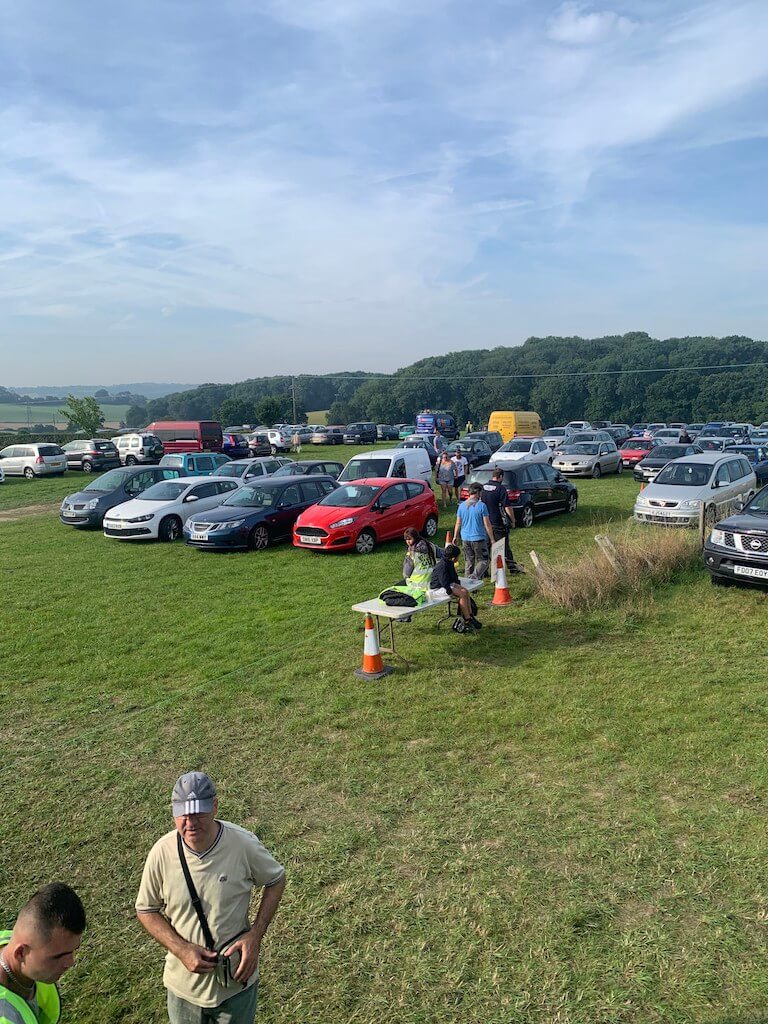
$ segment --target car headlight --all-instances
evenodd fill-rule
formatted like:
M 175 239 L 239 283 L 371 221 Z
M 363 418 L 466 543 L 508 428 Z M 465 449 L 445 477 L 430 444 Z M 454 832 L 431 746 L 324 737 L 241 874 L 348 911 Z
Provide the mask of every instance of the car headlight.
M 98 499 L 92 499 L 86 503 L 85 508 L 88 510 L 94 510 L 98 505 Z
M 722 546 L 725 546 L 725 533 L 723 530 L 713 529 L 710 535 L 710 541 L 714 544 Z
M 154 518 L 154 514 L 147 514 L 142 516 L 128 519 L 127 521 L 133 523 L 138 523 L 147 522 Z
M 639 496 L 636 501 L 636 506 L 641 506 L 645 507 L 650 505 L 650 502 L 648 498 L 641 496 Z
M 246 519 L 242 518 L 237 520 L 223 522 L 219 526 L 220 529 L 234 528 L 238 528 L 244 525 Z
M 692 499 L 690 500 L 686 500 L 679 503 L 679 508 L 690 509 L 697 509 L 700 507 L 701 503 L 700 499 Z
M 339 528 L 353 524 L 357 519 L 359 517 L 351 516 L 340 520 L 330 524 L 330 529 Z

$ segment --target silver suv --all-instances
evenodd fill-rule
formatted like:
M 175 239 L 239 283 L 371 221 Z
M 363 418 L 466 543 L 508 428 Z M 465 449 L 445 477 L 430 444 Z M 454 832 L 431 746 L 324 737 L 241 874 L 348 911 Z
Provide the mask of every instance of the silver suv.
M 67 460 L 66 455 L 61 447 L 52 443 L 35 443 L 31 444 L 16 444 L 8 446 L 0 451 L 0 458 L 5 475 L 22 475 L 29 479 L 39 476 L 52 475 L 63 475 L 67 469 Z

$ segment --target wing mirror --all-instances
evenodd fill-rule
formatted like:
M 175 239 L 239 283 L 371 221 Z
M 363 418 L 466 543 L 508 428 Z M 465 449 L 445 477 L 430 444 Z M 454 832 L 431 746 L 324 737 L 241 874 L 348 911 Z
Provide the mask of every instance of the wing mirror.
M 199 500 L 199 496 L 194 494 L 190 494 L 192 495 L 189 495 L 184 499 L 185 503 L 189 502 L 193 502 Z
M 744 509 L 745 505 L 745 501 L 739 498 L 734 501 L 733 510 L 736 512 L 740 512 Z

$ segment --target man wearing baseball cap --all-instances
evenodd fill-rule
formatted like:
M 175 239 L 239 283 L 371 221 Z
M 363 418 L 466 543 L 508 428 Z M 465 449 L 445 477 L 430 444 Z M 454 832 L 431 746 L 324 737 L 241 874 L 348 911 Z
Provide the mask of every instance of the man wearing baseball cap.
M 163 980 L 166 990 L 170 1024 L 253 1024 L 256 1009 L 259 953 L 262 939 L 280 902 L 285 885 L 285 871 L 254 834 L 230 822 L 217 819 L 218 797 L 210 776 L 194 770 L 181 776 L 173 788 L 172 810 L 176 828 L 157 841 L 147 857 L 135 906 L 138 918 L 146 930 L 167 950 Z M 259 909 L 252 925 L 247 917 L 253 887 L 263 889 Z

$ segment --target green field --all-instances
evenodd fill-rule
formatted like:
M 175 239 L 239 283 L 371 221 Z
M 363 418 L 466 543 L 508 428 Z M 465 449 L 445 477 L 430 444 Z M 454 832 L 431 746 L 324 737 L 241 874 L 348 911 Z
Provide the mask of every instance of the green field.
M 45 403 L 20 404 L 0 402 L 0 428 L 10 426 L 17 427 L 31 425 L 38 423 L 52 423 L 54 415 L 56 424 L 60 430 L 66 425 L 66 419 L 60 412 L 67 402 L 63 399 L 57 402 Z M 107 426 L 116 426 L 125 418 L 129 405 L 125 404 L 100 404 Z M 27 414 L 27 408 L 29 408 L 29 420 Z
M 320 424 L 325 425 L 327 422 L 327 410 L 323 410 L 319 411 L 307 412 L 307 423 L 314 424 Z
M 91 920 L 78 964 L 62 981 L 66 1021 L 135 1024 L 164 1020 L 161 953 L 135 922 L 132 907 L 145 853 L 170 825 L 169 791 L 179 772 L 207 768 L 219 783 L 222 816 L 252 828 L 287 866 L 289 888 L 263 947 L 259 1017 L 264 1024 L 519 1024 L 671 1021 L 752 1024 L 767 1019 L 768 896 L 762 891 L 767 848 L 765 744 L 768 698 L 764 651 L 766 599 L 762 590 L 712 588 L 704 570 L 691 570 L 675 584 L 606 611 L 566 616 L 539 601 L 528 577 L 512 578 L 513 609 L 482 609 L 483 633 L 466 638 L 436 627 L 430 614 L 398 627 L 403 653 L 416 664 L 375 683 L 354 677 L 362 656 L 362 623 L 349 607 L 400 576 L 401 545 L 384 545 L 369 557 L 302 552 L 284 544 L 262 553 L 215 555 L 176 545 L 122 543 L 62 527 L 53 512 L 0 523 L 1 649 L 4 752 L 0 927 L 11 925 L 15 906 L 38 885 L 55 877 L 70 881 L 82 894 Z M 628 477 L 581 482 L 578 514 L 552 518 L 512 537 L 517 558 L 566 559 L 593 548 L 594 533 L 627 518 L 637 487 Z M 0 509 L 52 501 L 79 486 L 80 473 L 55 481 L 8 480 L 0 489 Z

